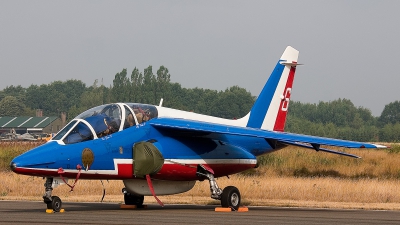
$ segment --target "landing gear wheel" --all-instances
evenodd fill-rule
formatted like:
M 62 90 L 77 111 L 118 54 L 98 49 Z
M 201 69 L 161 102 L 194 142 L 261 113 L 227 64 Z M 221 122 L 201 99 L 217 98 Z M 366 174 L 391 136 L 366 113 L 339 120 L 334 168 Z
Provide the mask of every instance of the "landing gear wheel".
M 55 212 L 60 212 L 62 206 L 62 202 L 60 198 L 57 196 L 52 196 L 52 201 L 50 202 L 45 202 L 47 205 L 47 209 L 51 209 Z
M 129 194 L 125 194 L 124 197 L 124 201 L 126 205 L 135 205 L 139 207 L 143 206 L 144 198 L 144 196 L 140 196 Z
M 228 207 L 238 210 L 239 206 L 240 206 L 241 198 L 239 190 L 235 187 L 233 186 L 229 186 L 224 188 L 221 197 L 221 206 L 224 207 Z
M 121 191 L 124 193 L 124 201 L 125 205 L 135 205 L 139 207 L 139 208 L 143 206 L 144 198 L 144 196 L 142 195 L 136 195 L 129 193 L 125 188 Z

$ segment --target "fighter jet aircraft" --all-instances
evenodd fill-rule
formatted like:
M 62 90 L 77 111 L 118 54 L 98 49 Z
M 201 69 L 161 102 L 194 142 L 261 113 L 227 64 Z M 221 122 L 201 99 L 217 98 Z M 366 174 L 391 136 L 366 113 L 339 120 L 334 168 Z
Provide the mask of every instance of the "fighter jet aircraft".
M 197 181 L 208 180 L 210 185 L 211 198 L 220 200 L 223 207 L 239 208 L 241 201 L 241 194 L 235 186 L 219 187 L 215 178 L 238 173 L 257 166 L 257 156 L 270 153 L 291 145 L 353 157 L 357 156 L 320 147 L 324 145 L 352 148 L 384 148 L 386 146 L 283 132 L 286 120 L 298 58 L 299 51 L 289 46 L 278 61 L 269 78 L 249 113 L 242 118 L 235 120 L 226 119 L 168 108 L 162 106 L 134 103 L 118 103 L 102 105 L 88 110 L 79 115 L 69 123 L 48 142 L 13 159 L 10 166 L 15 173 L 46 178 L 44 194 L 43 198 L 49 210 L 60 211 L 62 204 L 61 198 L 52 195 L 52 190 L 57 184 L 65 182 L 73 189 L 77 179 L 121 180 L 125 187 L 123 191 L 125 204 L 130 205 L 142 206 L 144 197 L 153 195 L 161 205 L 162 203 L 157 196 L 174 194 L 190 191 Z M 68 184 L 67 178 L 76 179 L 73 185 Z
M 7 133 L 3 136 L 5 137 L 1 137 L 0 140 L 7 141 L 37 141 L 37 140 L 34 136 L 29 133 L 20 134 L 14 133 Z

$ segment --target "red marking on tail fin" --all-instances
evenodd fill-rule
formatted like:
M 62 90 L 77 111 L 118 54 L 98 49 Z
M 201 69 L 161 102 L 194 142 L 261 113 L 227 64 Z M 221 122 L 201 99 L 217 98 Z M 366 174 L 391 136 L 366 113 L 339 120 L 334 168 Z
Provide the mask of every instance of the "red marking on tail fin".
M 282 97 L 278 112 L 273 130 L 275 131 L 279 131 L 283 132 L 285 126 L 288 108 L 291 95 L 292 87 L 294 79 L 294 75 L 296 70 L 296 66 L 292 66 L 290 70 L 287 82 L 283 94 L 282 92 L 283 99 Z

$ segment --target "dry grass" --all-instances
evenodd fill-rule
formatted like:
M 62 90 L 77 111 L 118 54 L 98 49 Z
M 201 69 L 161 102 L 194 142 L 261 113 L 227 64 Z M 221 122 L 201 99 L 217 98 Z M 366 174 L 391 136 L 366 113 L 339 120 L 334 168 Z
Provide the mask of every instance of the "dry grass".
M 45 142 L 41 142 L 15 141 L 0 141 L 0 171 L 2 171 L 7 170 L 12 159 L 18 155 L 19 155 L 26 151 L 44 143 Z
M 347 152 L 361 156 L 361 160 L 324 153 L 319 153 L 292 147 L 267 155 L 260 159 L 262 165 L 260 168 L 226 178 L 219 178 L 218 183 L 220 187 L 233 185 L 238 187 L 241 192 L 244 205 L 257 205 L 303 207 L 338 208 L 383 209 L 400 210 L 400 156 L 398 146 L 394 146 L 391 150 L 347 150 Z M 40 201 L 44 191 L 44 182 L 42 178 L 18 175 L 3 169 L 0 173 L 0 200 L 35 200 Z M 69 188 L 65 184 L 53 190 L 53 195 L 58 195 L 65 201 L 97 202 L 101 200 L 103 189 L 100 181 L 79 180 L 73 192 L 69 192 Z M 159 197 L 166 204 L 182 203 L 189 204 L 220 204 L 210 198 L 209 182 L 198 182 L 191 191 L 176 195 Z M 103 181 L 106 191 L 105 202 L 123 202 L 121 191 L 124 184 L 120 181 Z M 145 197 L 145 203 L 156 203 L 152 197 Z M 13 149 L 13 154 L 17 154 L 22 149 Z
M 400 210 L 400 180 L 361 179 L 355 180 L 324 177 L 326 178 L 304 178 L 282 177 L 246 177 L 237 175 L 230 178 L 218 178 L 218 184 L 222 187 L 233 185 L 237 186 L 241 192 L 244 205 L 288 206 L 301 207 L 346 208 L 381 209 L 385 209 Z M 18 175 L 10 172 L 0 173 L 1 186 L 0 187 L 0 200 L 36 200 L 40 201 L 44 191 L 43 183 L 45 179 Z M 65 184 L 54 189 L 53 194 L 59 196 L 65 201 L 92 202 L 98 202 L 102 199 L 103 188 L 100 181 L 80 180 L 72 193 L 68 191 L 70 190 Z M 165 204 L 219 204 L 219 202 L 211 200 L 208 181 L 198 182 L 191 191 L 177 195 L 159 197 Z M 123 185 L 121 181 L 104 181 L 104 186 L 106 190 L 105 202 L 123 202 L 123 197 L 121 191 Z M 156 203 L 152 197 L 146 197 L 145 202 L 150 203 Z
M 392 148 L 387 150 L 365 149 L 352 149 L 332 148 L 335 150 L 341 151 L 346 150 L 346 152 L 360 156 L 363 159 L 358 159 L 321 152 L 295 147 L 288 147 L 282 150 L 263 156 L 259 160 L 262 166 L 255 170 L 249 170 L 246 174 L 262 175 L 267 174 L 270 176 L 301 177 L 327 177 L 348 178 L 352 179 L 365 178 L 394 179 L 400 179 L 400 173 L 400 145 L 392 145 Z

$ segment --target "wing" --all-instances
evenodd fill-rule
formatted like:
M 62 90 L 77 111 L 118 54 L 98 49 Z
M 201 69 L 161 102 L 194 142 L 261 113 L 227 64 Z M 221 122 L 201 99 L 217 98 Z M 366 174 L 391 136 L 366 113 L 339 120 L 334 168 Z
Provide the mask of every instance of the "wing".
M 245 127 L 240 127 L 196 121 L 184 119 L 168 118 L 158 118 L 148 121 L 152 126 L 158 129 L 168 130 L 170 132 L 178 133 L 182 135 L 191 136 L 203 136 L 207 135 L 209 137 L 218 139 L 218 136 L 222 134 L 227 135 L 232 135 L 254 137 L 265 139 L 271 146 L 273 148 L 279 143 L 314 149 L 317 151 L 322 151 L 358 158 L 360 157 L 354 155 L 342 152 L 321 148 L 322 145 L 351 148 L 387 148 L 386 146 L 374 144 L 359 142 L 336 139 L 289 133 L 283 132 L 277 132 Z

